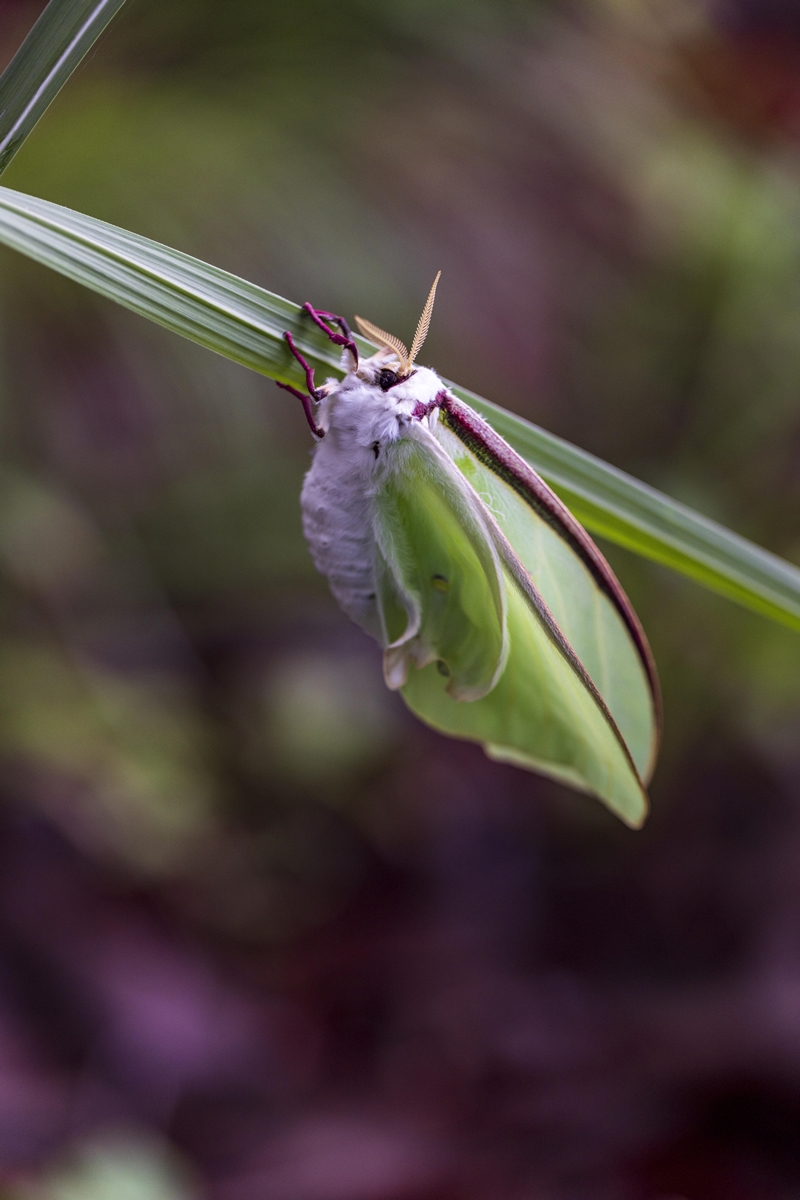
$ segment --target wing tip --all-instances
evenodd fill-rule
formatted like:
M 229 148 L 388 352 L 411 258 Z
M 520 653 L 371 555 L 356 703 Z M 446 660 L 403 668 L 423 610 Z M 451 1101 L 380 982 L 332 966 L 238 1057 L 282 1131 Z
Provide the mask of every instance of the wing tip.
M 612 806 L 608 806 L 631 830 L 638 831 L 642 829 L 647 820 L 650 813 L 650 804 L 647 792 L 643 790 L 642 795 L 642 808 L 641 813 L 634 816 Z
M 638 775 L 635 776 L 638 787 L 637 797 L 640 802 L 636 805 L 615 803 L 610 797 L 604 795 L 570 768 L 560 768 L 554 764 L 547 764 L 512 748 L 490 743 L 481 743 L 487 756 L 494 761 L 501 762 L 547 777 L 560 784 L 578 791 L 600 802 L 603 806 L 632 830 L 637 831 L 643 827 L 650 813 L 650 803 L 648 794 Z

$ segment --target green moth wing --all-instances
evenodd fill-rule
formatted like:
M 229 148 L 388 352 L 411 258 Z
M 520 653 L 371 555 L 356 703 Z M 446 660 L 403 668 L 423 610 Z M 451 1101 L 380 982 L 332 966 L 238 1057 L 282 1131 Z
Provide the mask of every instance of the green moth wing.
M 378 603 L 386 632 L 386 676 L 415 714 L 441 732 L 482 743 L 488 754 L 546 774 L 598 797 L 629 824 L 639 826 L 647 813 L 647 796 L 628 747 L 597 688 L 556 622 L 491 509 L 425 426 L 414 422 L 408 436 L 386 447 L 384 466 L 374 494 L 374 521 L 377 550 Z M 446 594 L 436 587 L 437 576 L 450 585 Z
M 468 406 L 448 395 L 434 430 L 441 445 L 490 510 L 559 627 L 599 691 L 622 734 L 642 779 L 649 782 L 657 755 L 660 735 L 661 702 L 657 675 L 647 641 L 629 601 L 598 548 L 541 478 Z
M 385 456 L 375 518 L 377 591 L 385 646 L 384 665 L 387 684 L 396 690 L 406 682 L 411 666 L 420 669 L 433 662 L 445 677 L 444 686 L 447 695 L 458 701 L 472 702 L 490 693 L 504 667 L 508 651 L 505 590 L 499 557 L 481 519 L 480 510 L 434 443 L 423 446 L 411 438 L 398 441 Z

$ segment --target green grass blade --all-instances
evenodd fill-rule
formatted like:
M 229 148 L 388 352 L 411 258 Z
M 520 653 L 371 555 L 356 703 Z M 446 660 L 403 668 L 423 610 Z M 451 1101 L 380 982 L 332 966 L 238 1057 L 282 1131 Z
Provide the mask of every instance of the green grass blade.
M 668 566 L 732 600 L 800 631 L 800 569 L 796 566 L 598 458 L 486 400 L 456 386 L 452 389 L 481 413 L 548 482 L 587 529 L 643 556 Z
M 284 382 L 304 382 L 282 336 L 284 330 L 292 331 L 314 365 L 326 371 L 339 366 L 339 351 L 301 315 L 298 306 L 240 278 L 166 246 L 50 202 L 0 187 L 0 241 L 45 265 L 173 331 L 258 372 Z
M 338 371 L 339 353 L 292 303 L 242 279 L 165 246 L 71 210 L 0 187 L 0 242 L 5 244 L 175 332 L 269 377 L 298 385 L 304 382 L 282 336 L 289 329 L 313 366 L 324 372 Z M 498 432 L 548 480 L 587 528 L 641 555 L 664 564 L 743 605 L 800 630 L 800 572 L 798 568 L 609 465 L 515 415 L 456 386 L 455 392 L 489 419 Z
M 108 24 L 122 6 L 125 0 L 51 0 L 0 78 L 0 172 L 4 171 L 34 126 Z

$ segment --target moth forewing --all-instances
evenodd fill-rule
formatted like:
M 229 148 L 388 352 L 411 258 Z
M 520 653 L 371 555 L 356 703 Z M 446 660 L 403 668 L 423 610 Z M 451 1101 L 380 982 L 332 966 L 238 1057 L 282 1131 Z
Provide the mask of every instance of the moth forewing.
M 660 697 L 657 678 L 644 634 L 624 592 L 598 549 L 541 479 L 465 403 L 453 400 L 441 412 L 434 431 L 441 445 L 488 506 L 565 638 L 597 688 L 623 736 L 642 779 L 648 780 L 657 756 L 660 730 Z
M 396 630 L 400 603 L 407 609 L 408 625 L 385 646 L 384 675 L 390 687 L 403 687 L 413 666 L 417 671 L 435 662 L 448 695 L 461 702 L 474 702 L 490 692 L 502 672 L 508 652 L 505 587 L 499 557 L 473 493 L 426 428 L 415 423 L 404 437 L 387 448 L 375 481 L 373 526 L 378 557 L 377 594 L 383 626 L 389 638 Z
M 376 521 L 376 540 L 374 550 L 375 591 L 381 634 L 381 642 L 384 648 L 383 660 L 384 680 L 389 690 L 399 690 L 406 682 L 410 665 L 423 666 L 434 659 L 435 655 L 426 654 L 419 637 L 422 612 L 421 596 L 405 587 L 407 573 L 397 556 L 398 539 Z
M 630 771 L 622 771 L 626 785 L 621 789 L 626 795 L 625 811 L 620 814 L 633 825 L 640 825 L 647 813 L 649 804 L 644 786 L 629 747 L 614 718 L 589 674 L 533 583 L 530 575 L 497 525 L 493 523 L 491 528 L 503 565 L 525 603 L 580 685 L 594 702 L 622 752 Z M 495 758 L 501 758 L 521 764 L 523 757 L 517 751 L 499 744 L 488 747 Z
M 573 661 L 510 577 L 507 589 L 510 655 L 494 688 L 484 697 L 470 704 L 456 702 L 446 692 L 434 666 L 410 672 L 401 693 L 412 711 L 441 732 L 481 743 L 492 756 L 538 771 L 599 798 L 628 824 L 638 827 L 646 816 L 648 804 L 645 790 L 622 740 L 597 693 Z
M 631 824 L 638 824 L 646 814 L 647 799 L 626 745 L 600 696 L 542 600 L 490 510 L 425 426 L 415 423 L 385 457 L 376 494 L 376 539 L 384 556 L 402 576 L 393 586 L 418 598 L 421 621 L 386 650 L 387 676 L 402 681 L 402 694 L 413 711 L 441 731 L 481 742 L 493 755 L 545 773 L 595 795 Z M 498 657 L 498 617 L 503 616 L 503 643 Z M 398 654 L 403 656 L 403 670 L 398 670 Z

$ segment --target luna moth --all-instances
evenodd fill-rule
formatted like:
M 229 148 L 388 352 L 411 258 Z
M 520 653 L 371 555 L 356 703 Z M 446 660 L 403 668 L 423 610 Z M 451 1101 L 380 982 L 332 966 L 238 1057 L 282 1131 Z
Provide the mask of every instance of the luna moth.
M 661 707 L 658 677 L 645 634 L 621 586 L 595 543 L 543 480 L 476 412 L 454 395 L 432 369 L 415 365 L 431 321 L 437 274 L 409 351 L 399 339 L 358 316 L 356 325 L 377 352 L 362 361 L 345 319 L 305 304 L 303 312 L 341 348 L 344 378 L 316 386 L 313 372 L 287 331 L 285 341 L 305 372 L 308 392 L 280 383 L 300 399 L 317 444 L 301 495 L 303 527 L 314 561 L 344 612 L 382 645 L 385 681 L 420 719 L 442 733 L 480 743 L 490 757 L 538 772 L 597 797 L 633 828 L 642 825 L 648 810 L 646 787 L 653 770 L 659 742 Z

